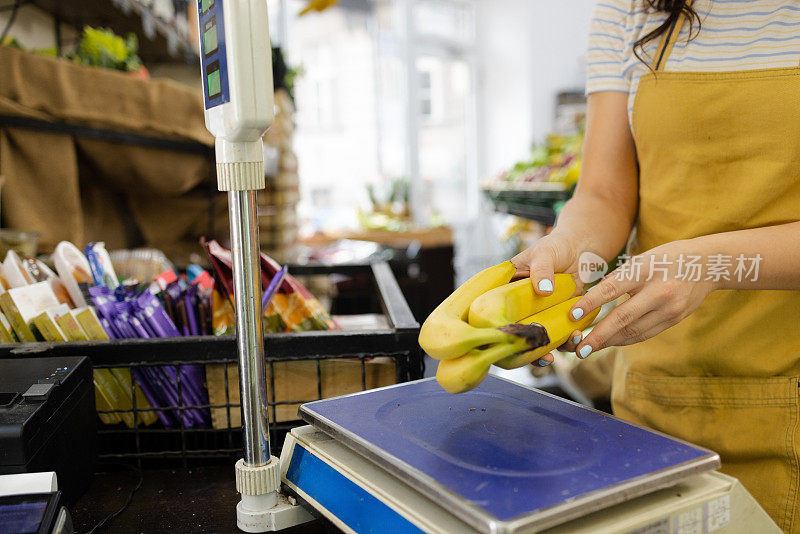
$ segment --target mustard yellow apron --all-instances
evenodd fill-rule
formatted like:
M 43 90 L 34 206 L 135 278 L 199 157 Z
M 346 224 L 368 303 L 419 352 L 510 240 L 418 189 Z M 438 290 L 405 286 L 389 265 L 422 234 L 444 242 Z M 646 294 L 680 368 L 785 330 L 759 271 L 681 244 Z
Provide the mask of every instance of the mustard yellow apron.
M 718 451 L 722 458 L 722 471 L 739 478 L 785 532 L 800 532 L 800 511 L 798 507 L 798 453 L 800 449 L 800 291 L 719 291 L 711 294 L 698 310 L 680 324 L 643 343 L 620 350 L 615 367 L 612 399 L 616 415 Z M 633 127 L 640 167 L 638 233 L 635 252 L 642 252 L 664 243 L 716 233 L 800 221 L 800 68 L 771 69 L 739 72 L 666 72 L 662 71 L 684 19 L 680 20 L 671 37 L 663 37 L 651 73 L 642 78 L 634 104 Z

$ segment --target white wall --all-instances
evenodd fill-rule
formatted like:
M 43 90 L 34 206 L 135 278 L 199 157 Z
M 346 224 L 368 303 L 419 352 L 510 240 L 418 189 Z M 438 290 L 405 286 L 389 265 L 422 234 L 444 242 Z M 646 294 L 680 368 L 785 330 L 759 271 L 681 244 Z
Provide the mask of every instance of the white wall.
M 506 169 L 529 154 L 532 141 L 542 141 L 554 128 L 555 100 L 557 92 L 565 90 L 583 90 L 585 83 L 585 59 L 591 13 L 595 0 L 477 0 L 478 12 L 477 18 L 479 119 L 478 145 L 479 149 L 479 173 L 482 181 Z M 480 269 L 508 258 L 513 253 L 510 246 L 499 241 L 505 225 L 503 216 L 494 216 L 488 201 L 484 201 L 477 217 L 462 227 L 456 227 L 456 275 L 459 284 Z
M 55 37 L 54 20 L 52 16 L 36 7 L 29 5 L 23 5 L 18 10 L 17 16 L 10 30 L 8 35 L 17 39 L 22 46 L 33 49 L 43 49 L 55 47 Z M 78 35 L 74 28 L 62 23 L 61 27 L 62 37 L 62 43 L 73 43 Z M 0 12 L 0 31 L 5 28 L 12 11 L 8 9 Z M 2 5 L 13 5 L 13 2 L 7 2 Z
M 478 15 L 479 71 L 482 94 L 481 149 L 482 156 L 481 175 L 490 175 L 505 169 L 528 153 L 532 140 L 540 141 L 552 130 L 556 95 L 560 90 L 583 89 L 585 82 L 585 58 L 591 12 L 596 0 L 479 0 Z

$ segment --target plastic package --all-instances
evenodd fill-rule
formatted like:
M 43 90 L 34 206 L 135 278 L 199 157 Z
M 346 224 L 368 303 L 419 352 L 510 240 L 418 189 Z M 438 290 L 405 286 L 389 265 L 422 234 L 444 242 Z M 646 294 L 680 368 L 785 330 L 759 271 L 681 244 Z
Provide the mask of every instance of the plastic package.
M 87 305 L 88 288 L 92 281 L 90 266 L 85 256 L 72 242 L 62 241 L 57 246 L 53 254 L 53 262 L 60 278 L 76 307 L 83 307 Z
M 116 272 L 123 279 L 132 278 L 143 282 L 156 279 L 159 274 L 168 271 L 173 271 L 175 268 L 160 249 L 142 248 L 141 249 L 125 250 L 117 250 L 109 253 L 110 258 Z

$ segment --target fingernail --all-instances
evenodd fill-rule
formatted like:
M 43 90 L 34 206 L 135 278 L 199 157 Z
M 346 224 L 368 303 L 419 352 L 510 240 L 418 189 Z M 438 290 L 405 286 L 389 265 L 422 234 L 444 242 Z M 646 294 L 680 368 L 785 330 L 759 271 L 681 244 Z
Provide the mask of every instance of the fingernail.
M 548 279 L 544 279 L 540 281 L 538 285 L 538 289 L 543 292 L 552 292 L 554 288 L 552 282 Z
M 573 343 L 577 345 L 578 344 L 581 342 L 582 338 L 582 336 L 580 335 L 576 335 L 573 339 Z
M 583 310 L 581 308 L 577 308 L 572 311 L 572 317 L 576 320 L 580 319 L 584 314 Z
M 593 350 L 592 346 L 586 345 L 579 350 L 579 354 L 580 358 L 584 359 L 590 355 Z
M 539 359 L 538 364 L 540 367 L 545 367 L 549 366 L 552 362 L 548 362 L 544 360 L 540 360 Z

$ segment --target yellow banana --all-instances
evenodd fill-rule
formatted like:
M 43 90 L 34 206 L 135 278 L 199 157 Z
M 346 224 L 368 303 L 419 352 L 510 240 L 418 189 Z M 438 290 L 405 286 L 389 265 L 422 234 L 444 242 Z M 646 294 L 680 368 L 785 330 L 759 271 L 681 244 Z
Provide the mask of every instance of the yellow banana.
M 599 313 L 599 308 L 577 321 L 572 321 L 569 317 L 569 312 L 571 308 L 581 297 L 576 297 L 537 313 L 522 321 L 523 324 L 539 324 L 545 327 L 550 341 L 547 345 L 528 352 L 511 356 L 495 363 L 499 367 L 506 369 L 514 369 L 532 363 L 567 342 L 571 334 L 576 330 L 584 330 L 590 326 Z
M 478 347 L 495 343 L 512 342 L 526 335 L 525 329 L 493 328 L 474 328 L 467 321 L 470 306 L 475 299 L 487 291 L 508 283 L 516 272 L 516 267 L 510 262 L 505 262 L 480 272 L 471 278 L 454 292 L 435 309 L 423 324 L 419 336 L 420 346 L 433 358 L 443 360 L 457 358 Z M 530 334 L 535 336 L 536 332 L 531 330 Z M 539 346 L 529 342 L 528 346 Z
M 481 328 L 496 327 L 519 322 L 526 318 L 571 298 L 575 294 L 576 284 L 571 274 L 556 274 L 553 294 L 546 296 L 540 296 L 534 292 L 531 280 L 527 278 L 510 283 L 488 291 L 476 298 L 469 308 L 469 322 L 473 327 Z
M 511 342 L 494 344 L 487 348 L 475 349 L 461 357 L 439 362 L 436 379 L 445 390 L 451 393 L 461 393 L 473 389 L 484 380 L 493 364 L 508 369 L 520 367 L 537 360 L 566 342 L 573 331 L 588 328 L 600 311 L 595 310 L 576 322 L 571 321 L 568 315 L 570 309 L 580 297 L 576 297 L 542 311 L 525 319 L 523 323 L 532 325 L 540 325 L 547 333 L 541 336 L 542 343 L 540 347 L 532 351 L 526 351 L 526 340 L 520 339 Z
M 507 343 L 499 343 L 483 349 L 475 349 L 461 357 L 439 362 L 436 377 L 439 384 L 448 392 L 453 394 L 466 392 L 473 389 L 481 383 L 487 376 L 491 365 L 496 362 L 526 350 L 528 344 L 522 339 Z

